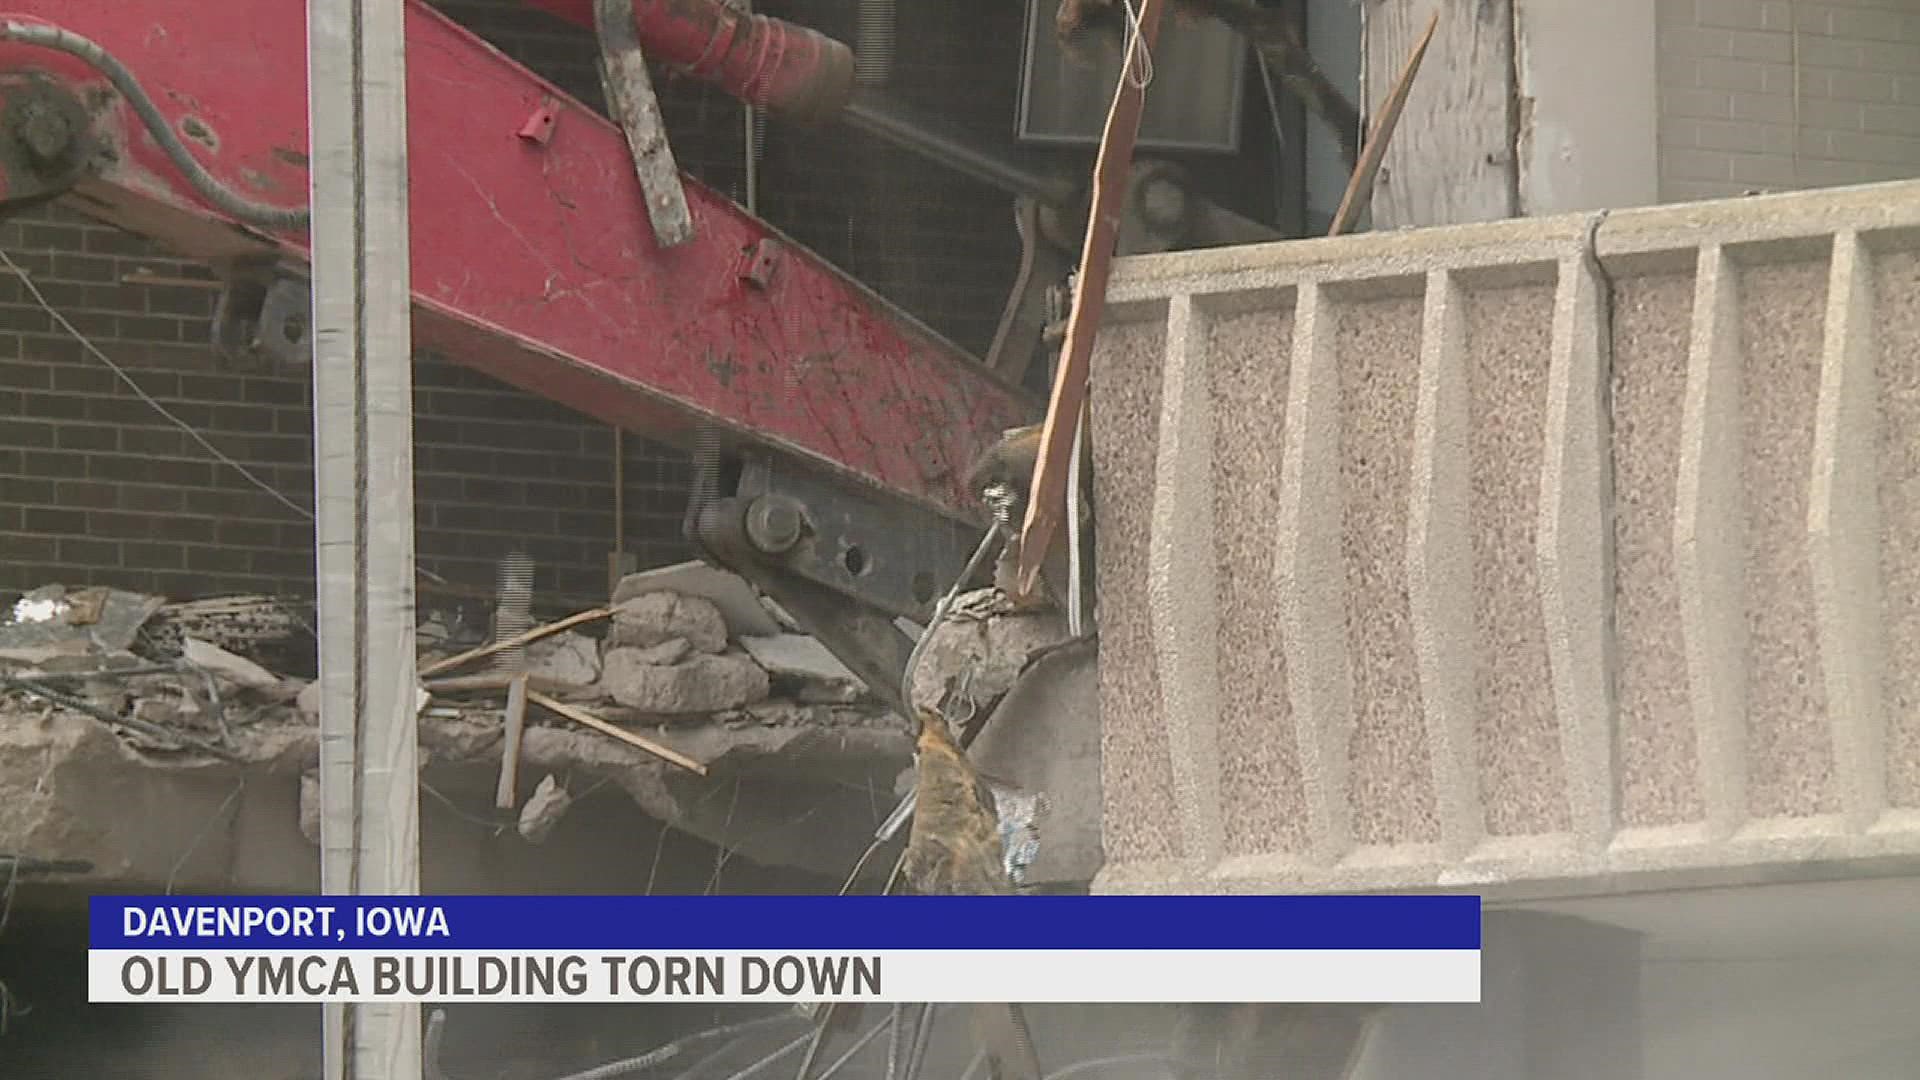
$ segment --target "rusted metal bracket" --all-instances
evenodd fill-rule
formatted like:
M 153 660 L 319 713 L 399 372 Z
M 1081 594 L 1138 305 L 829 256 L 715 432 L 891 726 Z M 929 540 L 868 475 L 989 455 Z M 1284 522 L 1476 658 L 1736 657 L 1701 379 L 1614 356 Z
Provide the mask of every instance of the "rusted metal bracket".
M 594 16 L 601 52 L 601 76 L 609 110 L 626 137 L 654 235 L 661 248 L 675 247 L 692 239 L 696 231 L 636 28 L 631 0 L 594 0 Z

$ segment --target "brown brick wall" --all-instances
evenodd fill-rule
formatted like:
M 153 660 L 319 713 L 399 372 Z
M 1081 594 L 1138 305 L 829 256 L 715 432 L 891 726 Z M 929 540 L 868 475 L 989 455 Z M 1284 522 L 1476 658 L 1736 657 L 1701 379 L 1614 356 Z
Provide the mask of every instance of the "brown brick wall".
M 53 581 L 112 584 L 182 596 L 232 590 L 311 591 L 310 524 L 205 452 L 131 393 L 25 298 L 18 280 L 0 274 L 0 591 Z M 423 566 L 462 585 L 490 587 L 496 560 L 521 541 L 539 564 L 539 588 L 584 597 L 601 593 L 612 536 L 611 431 L 596 422 L 424 355 L 416 365 L 418 555 Z M 1007 196 L 846 127 L 795 128 L 775 121 L 767 129 L 759 210 L 773 223 L 972 351 L 985 350 L 1019 254 Z M 205 269 L 163 257 L 135 238 L 59 211 L 33 211 L 0 226 L 0 242 L 76 325 L 181 419 L 297 505 L 311 504 L 310 390 L 306 374 L 223 371 L 207 347 L 213 291 L 126 282 L 129 274 L 205 275 Z M 1001 147 L 1011 148 L 1022 12 L 1018 3 L 983 8 L 934 0 L 901 0 L 894 92 Z M 515 58 L 591 104 L 600 100 L 590 35 L 507 0 L 442 0 L 441 8 Z M 683 80 L 661 80 L 664 110 L 680 164 L 738 200 L 744 198 L 743 111 L 730 98 Z M 689 469 L 679 451 L 627 439 L 628 546 L 650 564 L 686 557 L 678 532 Z M 1271 169 L 1262 112 L 1248 108 L 1253 153 L 1200 170 L 1207 188 L 1245 211 L 1268 214 L 1266 189 L 1246 181 Z M 853 0 L 777 0 L 760 8 L 853 40 Z
M 296 513 L 197 446 L 31 304 L 17 276 L 0 278 L 0 588 L 26 588 L 42 582 L 105 583 L 181 596 L 233 590 L 307 591 L 312 573 L 311 527 Z M 613 533 L 611 431 L 564 409 L 424 355 L 416 365 L 418 545 L 422 565 L 459 583 L 486 586 L 498 558 L 520 541 L 541 567 L 543 588 L 587 597 L 601 592 Z M 311 507 L 310 382 L 305 369 L 283 373 L 226 371 L 205 345 L 214 292 L 190 287 L 126 284 L 131 275 L 186 276 L 204 272 L 193 265 L 155 257 L 129 236 L 55 211 L 0 226 L 0 243 L 75 326 L 173 414 L 288 500 Z M 626 469 L 629 543 L 648 563 L 681 557 L 677 532 L 686 468 L 677 454 L 630 439 Z

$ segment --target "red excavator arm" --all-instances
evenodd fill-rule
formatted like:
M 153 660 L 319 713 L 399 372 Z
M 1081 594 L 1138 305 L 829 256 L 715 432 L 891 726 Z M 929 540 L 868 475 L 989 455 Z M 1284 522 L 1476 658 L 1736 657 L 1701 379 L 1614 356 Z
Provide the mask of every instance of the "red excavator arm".
M 417 0 L 407 12 L 411 216 L 416 343 L 490 375 L 644 436 L 685 443 L 711 432 L 733 466 L 706 476 L 722 483 L 695 530 L 712 555 L 753 577 L 871 682 L 884 682 L 906 655 L 891 616 L 921 614 L 966 560 L 973 517 L 964 481 L 971 460 L 1003 430 L 1031 420 L 1035 404 L 955 346 L 690 176 L 682 179 L 695 235 L 670 249 L 657 246 L 623 131 Z M 303 357 L 307 117 L 305 77 L 306 5 L 299 0 L 17 0 L 0 24 L 0 207 L 56 199 L 257 283 L 255 312 L 226 313 L 288 359 Z M 844 46 L 799 27 L 736 14 L 715 0 L 633 0 L 635 26 L 649 56 L 721 84 L 738 96 L 805 119 L 844 105 L 851 59 Z M 536 0 L 555 15 L 593 25 L 593 0 Z

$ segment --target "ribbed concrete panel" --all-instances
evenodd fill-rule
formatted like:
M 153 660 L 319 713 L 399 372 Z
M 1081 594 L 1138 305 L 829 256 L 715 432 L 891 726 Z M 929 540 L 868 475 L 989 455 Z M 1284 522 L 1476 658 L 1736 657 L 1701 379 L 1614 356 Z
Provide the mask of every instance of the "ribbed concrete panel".
M 1894 334 L 1877 331 L 1872 347 L 1861 350 L 1872 364 L 1872 385 L 1864 391 L 1873 398 L 1880 427 L 1876 463 L 1870 482 L 1881 525 L 1878 533 L 1867 533 L 1869 543 L 1876 544 L 1881 575 L 1878 600 L 1885 617 L 1880 629 L 1886 652 L 1885 709 L 1887 748 L 1887 799 L 1892 806 L 1920 808 L 1920 544 L 1887 543 L 1884 538 L 1920 536 L 1920 368 L 1911 345 Z M 1874 328 L 1920 323 L 1920 253 L 1890 246 L 1886 254 L 1871 256 L 1873 290 L 1864 322 Z M 1865 600 L 1866 618 L 1873 619 L 1874 597 Z M 1869 671 L 1862 681 L 1871 686 L 1879 682 Z
M 1920 183 L 1146 257 L 1122 261 L 1096 363 L 1095 410 L 1107 891 L 1467 887 L 1515 898 L 1760 879 L 1813 860 L 1863 871 L 1873 862 L 1920 860 Z

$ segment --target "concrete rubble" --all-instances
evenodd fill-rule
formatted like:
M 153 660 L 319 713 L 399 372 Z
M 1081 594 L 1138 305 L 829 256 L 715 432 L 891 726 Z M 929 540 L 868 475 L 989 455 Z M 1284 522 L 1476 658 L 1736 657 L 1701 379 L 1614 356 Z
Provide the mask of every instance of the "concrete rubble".
M 909 732 L 814 640 L 789 633 L 743 580 L 701 565 L 631 575 L 620 583 L 610 613 L 528 643 L 525 669 L 534 698 L 518 748 L 519 808 L 501 808 L 502 827 L 533 843 L 546 838 L 587 783 L 612 782 L 654 818 L 762 863 L 844 874 L 874 824 L 874 803 L 911 759 Z M 222 610 L 220 602 L 200 601 L 197 617 L 160 638 L 143 626 L 175 606 L 111 589 L 89 600 L 103 611 L 127 612 L 106 636 L 67 619 L 74 606 L 56 586 L 35 594 L 34 620 L 0 612 L 0 784 L 38 794 L 0 811 L 0 850 L 83 855 L 96 865 L 96 877 L 143 884 L 157 869 L 128 845 L 113 803 L 86 793 L 102 787 L 165 789 L 168 777 L 281 776 L 290 786 L 287 829 L 317 841 L 317 686 L 308 678 L 282 675 L 273 667 L 280 630 L 223 633 L 203 613 Z M 480 654 L 422 679 L 431 700 L 421 715 L 422 776 L 500 771 L 507 676 Z M 449 629 L 455 620 L 422 615 L 420 667 L 475 650 Z M 616 729 L 600 731 L 538 704 L 540 696 Z M 704 776 L 647 751 L 660 746 L 705 766 Z M 251 601 L 228 610 L 274 610 Z

